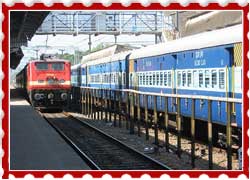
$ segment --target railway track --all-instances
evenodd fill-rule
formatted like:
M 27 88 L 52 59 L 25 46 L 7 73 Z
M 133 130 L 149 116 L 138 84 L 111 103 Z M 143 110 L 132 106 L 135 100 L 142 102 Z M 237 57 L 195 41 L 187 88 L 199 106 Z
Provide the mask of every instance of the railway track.
M 169 167 L 155 160 L 124 144 L 123 143 L 89 124 L 78 119 L 65 113 L 42 113 L 42 115 L 60 134 L 78 153 L 92 169 L 105 170 L 169 170 Z

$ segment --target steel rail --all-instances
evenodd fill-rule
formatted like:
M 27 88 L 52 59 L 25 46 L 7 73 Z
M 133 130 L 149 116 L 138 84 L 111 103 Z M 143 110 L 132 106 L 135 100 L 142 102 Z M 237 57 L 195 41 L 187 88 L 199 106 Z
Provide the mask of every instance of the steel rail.
M 76 152 L 84 161 L 85 162 L 86 162 L 89 167 L 94 170 L 101 170 L 99 166 L 90 159 L 83 151 L 79 148 L 78 147 L 67 135 L 52 123 L 48 120 L 46 116 L 45 116 L 39 111 L 38 111 L 41 116 L 54 128 L 67 143 L 73 148 Z
M 88 123 L 81 120 L 76 117 L 75 117 L 70 114 L 66 112 L 63 113 L 68 117 L 78 121 L 85 126 L 86 126 L 94 130 L 100 134 L 111 140 L 115 143 L 122 147 L 126 148 L 126 150 L 127 150 L 145 158 L 158 165 L 163 167 L 163 171 L 164 169 L 167 170 L 165 169 L 170 170 L 171 170 L 171 168 L 156 160 L 142 153 L 137 150 L 126 144 L 125 144 L 117 139 L 113 137 L 112 136 L 107 134 L 103 131 L 93 126 Z

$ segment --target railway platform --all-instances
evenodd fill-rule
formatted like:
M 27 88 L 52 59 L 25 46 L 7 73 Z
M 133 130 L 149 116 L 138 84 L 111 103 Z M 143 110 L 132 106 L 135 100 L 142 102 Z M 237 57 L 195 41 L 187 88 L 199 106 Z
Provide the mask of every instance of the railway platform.
M 10 169 L 13 170 L 77 170 L 83 170 L 90 169 L 89 167 L 50 125 L 32 108 L 26 100 L 21 97 L 17 89 L 11 89 L 10 96 Z

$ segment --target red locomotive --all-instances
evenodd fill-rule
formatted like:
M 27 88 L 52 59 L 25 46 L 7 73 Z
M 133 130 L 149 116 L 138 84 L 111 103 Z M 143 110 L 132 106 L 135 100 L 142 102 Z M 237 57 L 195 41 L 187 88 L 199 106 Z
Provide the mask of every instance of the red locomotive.
M 44 60 L 36 60 L 29 62 L 21 72 L 17 74 L 16 79 L 16 84 L 18 88 L 26 89 L 29 99 L 32 105 L 36 107 L 48 109 L 53 108 L 62 108 L 67 105 L 68 100 L 71 87 L 70 76 L 70 62 L 65 60 L 51 59 Z

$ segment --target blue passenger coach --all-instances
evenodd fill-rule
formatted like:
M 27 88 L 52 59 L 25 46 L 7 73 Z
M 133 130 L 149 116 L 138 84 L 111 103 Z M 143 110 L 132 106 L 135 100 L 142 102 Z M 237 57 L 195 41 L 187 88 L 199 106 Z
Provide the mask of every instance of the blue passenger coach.
M 129 53 L 130 52 L 123 52 L 121 53 L 115 54 L 112 56 L 110 56 L 102 58 L 92 61 L 86 63 L 87 68 L 87 80 L 88 78 L 87 87 L 91 87 L 116 90 L 114 89 L 125 89 L 126 87 L 126 58 Z
M 232 98 L 242 98 L 242 26 L 239 25 L 186 37 L 160 44 L 149 46 L 132 52 L 129 58 L 129 87 L 144 92 L 152 92 L 172 94 L 189 95 Z M 212 101 L 212 121 L 219 124 L 226 125 L 226 103 L 216 101 Z M 196 100 L 195 117 L 198 119 L 207 120 L 208 115 L 207 110 L 207 100 Z M 242 104 L 233 104 L 232 111 L 233 121 L 238 127 L 242 127 Z M 181 114 L 187 117 L 191 117 L 191 99 L 181 98 Z M 176 112 L 175 102 L 175 98 L 169 98 L 168 105 L 168 112 Z M 159 98 L 157 106 L 159 111 L 163 111 L 164 107 L 164 102 Z M 148 103 L 148 107 L 152 109 L 152 101 L 149 96 Z M 144 106 L 141 100 L 141 106 Z

